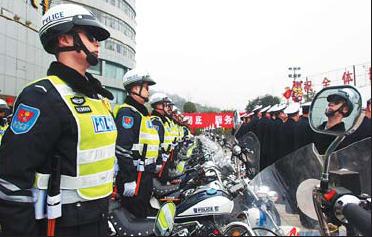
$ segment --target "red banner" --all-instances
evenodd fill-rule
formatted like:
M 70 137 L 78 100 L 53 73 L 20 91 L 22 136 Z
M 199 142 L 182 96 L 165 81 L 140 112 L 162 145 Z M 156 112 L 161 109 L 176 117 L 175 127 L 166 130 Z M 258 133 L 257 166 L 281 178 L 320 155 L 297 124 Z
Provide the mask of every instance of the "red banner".
M 183 113 L 184 116 L 188 119 L 188 123 L 190 127 L 190 128 L 194 129 L 195 128 L 210 128 L 208 127 L 218 128 L 222 127 L 223 128 L 233 128 L 233 114 L 231 113 Z

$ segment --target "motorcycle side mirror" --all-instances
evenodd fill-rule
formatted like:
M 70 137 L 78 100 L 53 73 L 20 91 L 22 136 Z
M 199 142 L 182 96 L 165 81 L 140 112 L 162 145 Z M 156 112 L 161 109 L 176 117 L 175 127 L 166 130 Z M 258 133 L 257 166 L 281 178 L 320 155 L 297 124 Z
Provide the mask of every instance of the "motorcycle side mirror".
M 357 128 L 361 122 L 360 116 L 363 116 L 361 112 L 362 104 L 361 96 L 358 90 L 351 86 L 347 85 L 341 86 L 333 86 L 324 88 L 319 92 L 316 95 L 312 102 L 310 109 L 310 125 L 313 130 L 318 133 L 336 136 L 335 140 L 330 144 L 324 155 L 324 163 L 320 186 L 321 190 L 324 192 L 328 190 L 329 162 L 332 153 L 337 147 L 346 135 L 353 133 Z
M 233 116 L 233 128 L 235 131 L 234 136 L 234 138 L 236 134 L 242 124 L 240 115 L 238 111 L 239 110 L 235 110 Z
M 163 204 L 158 212 L 157 216 L 155 220 L 154 230 L 154 234 L 157 236 L 167 236 L 171 235 L 172 230 L 173 230 L 176 208 L 175 204 L 172 202 L 167 202 Z
M 310 126 L 315 132 L 325 134 L 337 136 L 346 135 L 353 133 L 359 125 L 358 123 L 362 108 L 362 100 L 359 91 L 353 87 L 348 85 L 342 86 L 333 86 L 324 88 L 319 92 L 316 95 L 312 102 L 310 109 Z

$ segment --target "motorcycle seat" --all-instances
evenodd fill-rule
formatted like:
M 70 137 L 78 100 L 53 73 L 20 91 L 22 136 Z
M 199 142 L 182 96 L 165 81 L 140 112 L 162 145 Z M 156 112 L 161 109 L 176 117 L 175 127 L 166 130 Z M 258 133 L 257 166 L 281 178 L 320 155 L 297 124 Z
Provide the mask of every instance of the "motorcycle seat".
M 110 202 L 108 217 L 108 219 L 111 223 L 119 236 L 140 236 L 138 235 L 145 236 L 152 235 L 154 226 L 154 220 L 148 219 L 137 218 L 131 213 L 126 209 L 122 207 L 119 201 Z
M 182 154 L 179 154 L 178 156 L 178 160 L 180 160 L 185 161 L 190 159 L 191 158 L 187 156 Z
M 160 183 L 161 182 L 156 179 L 157 178 L 153 178 L 153 193 L 157 198 L 161 197 L 165 197 L 165 196 L 170 194 L 178 190 L 179 188 L 179 184 L 169 185 L 164 185 Z M 176 196 L 175 198 L 177 198 Z

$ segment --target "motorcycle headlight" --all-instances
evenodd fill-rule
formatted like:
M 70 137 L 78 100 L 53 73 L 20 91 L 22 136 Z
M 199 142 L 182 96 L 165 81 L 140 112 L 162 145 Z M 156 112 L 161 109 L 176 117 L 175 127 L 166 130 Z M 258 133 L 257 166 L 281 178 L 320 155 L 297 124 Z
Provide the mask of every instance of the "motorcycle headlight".
M 269 191 L 268 194 L 268 199 L 275 203 L 279 198 L 279 196 L 277 192 L 273 191 Z
M 256 192 L 256 194 L 259 198 L 264 199 L 268 197 L 269 187 L 265 186 L 261 186 L 261 188 L 260 186 Z
M 235 144 L 232 150 L 233 154 L 237 156 L 241 154 L 241 150 L 242 151 L 240 146 L 236 145 Z

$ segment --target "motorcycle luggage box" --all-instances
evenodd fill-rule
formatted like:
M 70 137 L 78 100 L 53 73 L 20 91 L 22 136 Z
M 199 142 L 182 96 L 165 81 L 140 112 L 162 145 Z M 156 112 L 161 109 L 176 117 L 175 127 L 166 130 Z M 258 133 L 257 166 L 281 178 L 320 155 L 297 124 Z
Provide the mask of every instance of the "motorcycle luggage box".
M 217 215 L 231 212 L 234 206 L 233 200 L 231 200 L 229 195 L 225 192 L 221 190 L 211 189 L 201 191 L 194 194 L 184 200 L 178 205 L 176 214 L 176 218 L 186 218 L 194 216 Z

